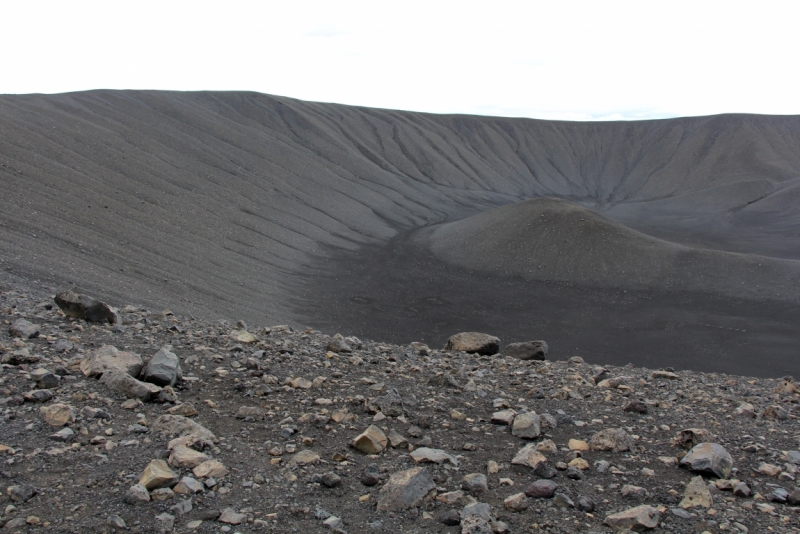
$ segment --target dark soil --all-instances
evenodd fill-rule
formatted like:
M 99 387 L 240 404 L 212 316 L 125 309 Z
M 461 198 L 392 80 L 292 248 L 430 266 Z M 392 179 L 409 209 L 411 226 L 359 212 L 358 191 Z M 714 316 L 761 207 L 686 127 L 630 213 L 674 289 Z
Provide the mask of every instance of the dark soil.
M 339 253 L 310 273 L 303 294 L 309 297 L 296 300 L 296 312 L 302 321 L 326 332 L 338 331 L 398 343 L 420 340 L 440 348 L 454 331 L 486 331 L 501 338 L 503 344 L 542 338 L 549 344 L 551 358 L 566 359 L 577 354 L 592 363 L 632 364 L 656 368 L 667 367 L 765 377 L 800 376 L 796 348 L 800 342 L 800 307 L 796 303 L 727 297 L 696 291 L 664 291 L 596 288 L 574 283 L 524 279 L 520 276 L 494 275 L 445 263 L 415 242 L 413 235 L 397 238 L 385 246 L 368 248 L 357 253 Z

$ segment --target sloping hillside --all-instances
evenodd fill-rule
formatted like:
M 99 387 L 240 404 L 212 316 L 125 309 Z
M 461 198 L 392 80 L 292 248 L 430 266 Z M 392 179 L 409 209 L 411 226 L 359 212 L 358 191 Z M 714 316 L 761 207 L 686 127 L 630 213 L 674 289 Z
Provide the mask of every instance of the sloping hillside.
M 737 115 L 623 123 L 580 123 L 421 114 L 305 102 L 253 93 L 202 93 L 95 91 L 70 95 L 0 95 L 0 177 L 3 193 L 0 239 L 2 267 L 11 272 L 60 284 L 71 283 L 111 298 L 206 315 L 285 320 L 289 297 L 307 294 L 307 279 L 298 275 L 306 266 L 323 265 L 330 252 L 385 242 L 404 231 L 538 196 L 563 198 L 602 211 L 632 227 L 672 239 L 732 250 L 799 258 L 797 188 L 800 165 L 800 118 Z

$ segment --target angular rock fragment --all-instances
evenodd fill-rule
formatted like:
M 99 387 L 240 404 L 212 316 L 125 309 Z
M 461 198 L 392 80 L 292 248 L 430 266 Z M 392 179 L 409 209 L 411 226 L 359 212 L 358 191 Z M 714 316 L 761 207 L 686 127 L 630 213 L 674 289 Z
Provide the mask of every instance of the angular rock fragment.
M 632 531 L 639 532 L 656 528 L 660 520 L 660 514 L 659 510 L 648 505 L 643 505 L 610 515 L 605 518 L 605 524 L 612 528 L 619 530 L 627 529 Z
M 716 437 L 708 430 L 701 428 L 689 428 L 681 430 L 677 436 L 672 441 L 672 445 L 689 449 L 698 444 L 703 443 L 712 442 Z
M 173 467 L 180 468 L 185 468 L 192 469 L 209 460 L 208 456 L 202 453 L 183 445 L 180 445 L 173 448 L 168 459 L 168 464 Z
M 783 421 L 788 420 L 790 416 L 789 412 L 782 407 L 777 405 L 771 405 L 766 407 L 765 407 L 759 415 L 763 419 L 770 419 Z
M 505 409 L 492 414 L 491 421 L 493 424 L 510 425 L 512 424 L 517 414 L 516 410 L 510 409 Z
M 568 442 L 568 448 L 573 451 L 586 451 L 590 450 L 590 446 L 586 441 L 582 440 L 574 439 L 570 439 Z
M 263 411 L 260 407 L 246 406 L 241 406 L 238 410 L 235 417 L 238 419 L 244 419 L 248 417 L 259 418 L 263 416 Z
M 56 441 L 63 442 L 67 442 L 71 441 L 75 434 L 73 430 L 68 427 L 64 427 L 59 431 L 49 436 L 49 439 Z
M 391 429 L 387 437 L 391 446 L 394 448 L 404 448 L 408 447 L 409 442 L 406 438 L 393 429 Z
M 178 415 L 162 415 L 155 420 L 151 427 L 153 433 L 162 434 L 168 437 L 192 435 L 203 440 L 210 441 L 215 439 L 214 434 L 203 426 L 188 418 Z
M 178 494 L 192 494 L 201 493 L 204 491 L 204 487 L 202 483 L 197 480 L 193 478 L 188 476 L 184 476 L 180 481 L 173 489 L 174 492 Z
M 353 349 L 346 341 L 342 335 L 337 333 L 331 339 L 327 346 L 327 350 L 332 352 L 339 353 L 351 353 Z
M 198 415 L 197 411 L 192 404 L 188 403 L 182 403 L 168 409 L 166 413 L 173 415 L 179 415 L 185 417 L 193 417 Z
M 147 489 L 151 491 L 155 489 L 174 486 L 178 483 L 178 479 L 175 473 L 172 471 L 164 460 L 155 459 L 150 462 L 144 470 L 140 478 L 139 483 Z
M 687 509 L 697 507 L 711 508 L 713 504 L 713 498 L 702 476 L 693 477 L 685 489 L 683 498 L 679 504 L 679 508 Z
M 505 499 L 503 503 L 506 509 L 512 512 L 521 512 L 527 509 L 529 505 L 527 497 L 525 493 L 518 493 L 510 496 Z
M 648 406 L 644 401 L 637 399 L 629 401 L 623 409 L 623 411 L 636 413 L 643 414 L 648 414 Z
M 505 357 L 510 357 L 522 360 L 545 360 L 548 350 L 548 346 L 546 342 L 542 341 L 527 341 L 529 342 L 512 343 L 508 345 L 503 349 L 502 354 Z
M 100 383 L 104 384 L 111 390 L 122 394 L 129 398 L 137 399 L 145 402 L 157 398 L 162 388 L 153 384 L 142 382 L 132 377 L 126 373 L 118 369 L 112 369 L 106 371 L 100 379 Z
M 377 464 L 369 464 L 364 470 L 361 477 L 361 483 L 367 486 L 373 486 L 377 485 L 380 481 L 380 470 Z
M 470 493 L 476 495 L 485 491 L 488 491 L 488 481 L 486 475 L 479 473 L 473 473 L 463 476 L 461 484 L 461 489 Z
M 729 453 L 720 445 L 716 443 L 702 443 L 692 448 L 681 460 L 679 465 L 699 473 L 709 473 L 721 478 L 728 478 L 731 472 L 733 461 Z
M 173 386 L 182 379 L 182 372 L 179 360 L 177 356 L 165 347 L 162 347 L 151 359 L 141 371 L 140 378 L 142 381 L 152 383 L 162 387 L 167 386 Z
M 55 302 L 66 316 L 86 320 L 90 322 L 107 322 L 111 324 L 121 324 L 121 318 L 118 311 L 114 308 L 101 301 L 86 295 L 78 294 L 70 290 L 59 292 L 55 297 Z
M 41 360 L 40 356 L 30 353 L 27 348 L 23 348 L 23 349 L 6 353 L 0 358 L 0 363 L 15 366 L 26 364 L 33 364 L 38 362 Z
M 13 338 L 15 337 L 24 339 L 28 339 L 38 337 L 40 332 L 40 327 L 24 319 L 16 319 L 9 327 L 9 335 Z
M 388 444 L 388 439 L 381 429 L 374 425 L 370 425 L 364 432 L 355 438 L 351 444 L 352 447 L 366 454 L 377 454 L 384 450 Z
M 28 484 L 21 484 L 17 485 L 14 485 L 7 488 L 6 493 L 11 501 L 18 503 L 22 503 L 26 502 L 38 494 L 38 490 L 34 487 Z
M 541 433 L 540 416 L 531 412 L 516 415 L 513 421 L 512 428 L 512 435 L 523 438 L 532 439 L 539 437 Z
M 591 450 L 600 451 L 611 451 L 615 453 L 634 450 L 633 440 L 629 434 L 622 429 L 618 428 L 610 428 L 599 431 L 592 436 L 589 443 Z
M 44 403 L 54 398 L 53 393 L 46 389 L 40 389 L 38 390 L 28 391 L 23 394 L 23 397 L 26 402 Z
M 745 483 L 740 481 L 734 484 L 733 489 L 733 494 L 739 497 L 746 497 L 744 498 L 750 497 L 752 493 L 750 487 Z
M 380 491 L 377 502 L 377 511 L 399 511 L 414 507 L 422 503 L 425 498 L 436 486 L 431 475 L 425 467 L 418 467 L 394 473 Z
M 457 467 L 458 465 L 458 460 L 453 456 L 440 449 L 434 449 L 426 447 L 420 447 L 411 452 L 410 455 L 417 463 L 427 462 L 428 463 L 435 463 L 439 464 L 446 461 Z
M 742 402 L 733 412 L 738 416 L 749 418 L 755 418 L 756 414 L 755 408 L 753 404 L 745 402 Z
M 547 459 L 544 455 L 537 451 L 535 442 L 527 445 L 518 451 L 511 463 L 517 465 L 523 465 L 535 469 L 541 465 L 546 464 Z
M 301 466 L 315 464 L 321 459 L 319 455 L 315 452 L 309 449 L 303 449 L 295 454 L 292 458 L 291 462 L 295 465 Z
M 528 497 L 535 498 L 552 498 L 558 488 L 558 484 L 550 480 L 544 480 L 538 480 L 529 485 L 524 492 Z
M 85 376 L 99 378 L 107 371 L 113 369 L 121 370 L 132 377 L 138 376 L 141 371 L 143 364 L 141 357 L 137 354 L 131 352 L 119 351 L 116 347 L 109 345 L 105 345 L 90 353 L 80 364 L 80 368 Z
M 106 524 L 114 528 L 123 529 L 128 528 L 125 522 L 119 515 L 113 514 L 106 519 Z
M 222 510 L 222 512 L 217 520 L 219 522 L 227 524 L 238 525 L 246 521 L 247 519 L 247 514 L 238 513 L 232 508 L 227 508 Z
M 654 371 L 650 374 L 651 379 L 670 379 L 674 380 L 679 378 L 679 375 L 670 371 L 658 370 Z
M 461 534 L 489 534 L 493 533 L 491 511 L 490 506 L 486 503 L 476 502 L 465 506 L 460 513 L 461 525 Z
M 31 378 L 36 384 L 37 388 L 42 389 L 46 389 L 57 388 L 60 384 L 60 378 L 49 370 L 44 368 L 38 368 L 31 373 Z
M 460 351 L 470 353 L 476 353 L 482 355 L 493 355 L 498 353 L 500 341 L 497 337 L 482 333 L 474 332 L 464 332 L 454 335 L 449 338 L 443 350 Z
M 229 471 L 223 464 L 215 460 L 208 460 L 195 467 L 192 471 L 197 478 L 207 478 L 211 477 L 216 478 L 220 478 L 226 476 Z
M 60 403 L 47 406 L 41 407 L 41 413 L 46 423 L 55 427 L 60 427 L 75 421 L 75 413 L 71 406 Z
M 626 484 L 621 488 L 620 493 L 622 496 L 624 498 L 641 501 L 647 498 L 648 494 L 647 490 L 645 488 L 629 484 Z
M 149 503 L 151 500 L 150 495 L 146 487 L 142 483 L 138 483 L 130 487 L 124 498 L 124 502 L 134 505 Z
M 246 330 L 233 330 L 230 334 L 231 339 L 237 342 L 242 343 L 255 343 L 259 340 L 256 336 Z

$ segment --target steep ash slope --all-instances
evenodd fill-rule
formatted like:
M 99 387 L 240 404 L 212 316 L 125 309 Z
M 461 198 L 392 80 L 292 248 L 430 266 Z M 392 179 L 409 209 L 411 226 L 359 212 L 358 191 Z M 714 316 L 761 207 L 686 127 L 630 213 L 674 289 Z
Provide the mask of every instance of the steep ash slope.
M 312 103 L 252 93 L 182 93 L 135 91 L 97 91 L 58 95 L 0 95 L 0 173 L 4 201 L 0 216 L 0 256 L 4 270 L 57 283 L 72 281 L 91 292 L 117 299 L 199 314 L 281 322 L 286 318 L 291 297 L 314 297 L 304 269 L 314 265 L 329 269 L 329 251 L 353 251 L 365 244 L 381 244 L 405 231 L 538 196 L 561 197 L 605 212 L 631 226 L 673 239 L 744 252 L 760 252 L 788 258 L 798 257 L 796 194 L 800 169 L 800 118 L 735 115 L 623 123 L 577 123 L 461 116 L 443 116 Z M 721 190 L 726 202 L 714 203 Z

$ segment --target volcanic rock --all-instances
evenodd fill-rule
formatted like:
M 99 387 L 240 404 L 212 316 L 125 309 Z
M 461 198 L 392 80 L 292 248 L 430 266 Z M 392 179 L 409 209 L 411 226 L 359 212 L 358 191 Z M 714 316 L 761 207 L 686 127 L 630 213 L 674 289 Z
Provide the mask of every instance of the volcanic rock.
M 532 498 L 551 498 L 555 493 L 559 486 L 553 481 L 544 479 L 546 480 L 538 480 L 529 485 L 525 490 L 526 495 Z
M 499 346 L 500 342 L 499 338 L 484 333 L 472 332 L 464 332 L 454 335 L 449 338 L 443 350 L 460 351 L 470 353 L 476 353 L 482 355 L 493 355 L 499 353 Z
M 622 429 L 618 428 L 610 428 L 599 431 L 592 436 L 589 443 L 591 450 L 600 451 L 611 451 L 617 453 L 632 450 L 634 450 L 633 440 L 629 434 Z
M 423 500 L 436 486 L 428 470 L 422 466 L 393 474 L 382 488 L 378 496 L 377 511 L 398 511 L 408 509 L 421 504 Z
M 89 296 L 76 293 L 70 290 L 59 292 L 55 297 L 55 302 L 66 316 L 80 319 L 84 319 L 90 322 L 107 322 L 111 324 L 121 324 L 121 319 L 119 313 L 116 309 L 103 302 Z
M 728 478 L 731 472 L 733 461 L 729 453 L 720 445 L 716 443 L 701 443 L 690 450 L 680 461 L 680 466 L 685 467 L 695 472 L 712 474 L 720 478 Z
M 608 526 L 618 530 L 628 529 L 637 532 L 653 529 L 657 527 L 660 519 L 660 514 L 659 510 L 648 505 L 641 505 L 606 517 L 605 522 Z
M 174 486 L 178 483 L 178 479 L 175 473 L 172 471 L 164 460 L 155 459 L 150 462 L 144 470 L 139 480 L 139 484 L 151 491 L 155 489 Z
M 351 446 L 356 449 L 366 454 L 377 454 L 384 450 L 388 444 L 388 439 L 381 429 L 374 425 L 370 425 L 365 431 L 353 440 Z
M 546 342 L 542 341 L 530 341 L 526 342 L 512 343 L 503 348 L 502 355 L 505 357 L 510 357 L 522 360 L 545 360 L 548 350 L 548 346 Z
M 126 373 L 132 377 L 138 376 L 141 371 L 143 364 L 141 357 L 137 354 L 131 352 L 119 351 L 116 347 L 109 345 L 105 345 L 90 353 L 80 364 L 80 368 L 84 375 L 97 378 L 101 377 L 105 372 L 111 369 L 119 369 Z
M 24 319 L 18 319 L 13 322 L 9 328 L 9 335 L 12 337 L 18 337 L 24 339 L 34 338 L 39 336 L 40 331 L 40 327 Z
M 178 381 L 182 379 L 182 372 L 178 357 L 173 353 L 164 347 L 158 351 L 141 371 L 140 379 L 146 382 L 152 383 L 161 386 L 174 386 Z
M 519 437 L 531 439 L 539 437 L 541 433 L 540 422 L 540 416 L 533 413 L 529 412 L 516 415 L 516 416 L 513 420 L 512 431 L 512 435 Z
M 105 385 L 111 390 L 122 394 L 129 398 L 138 399 L 142 401 L 148 401 L 157 397 L 162 390 L 162 388 L 154 384 L 139 381 L 120 369 L 116 368 L 112 368 L 105 371 L 100 379 L 100 383 Z

